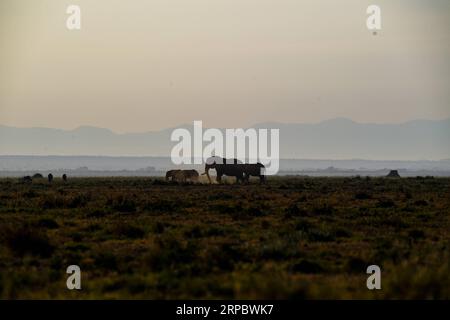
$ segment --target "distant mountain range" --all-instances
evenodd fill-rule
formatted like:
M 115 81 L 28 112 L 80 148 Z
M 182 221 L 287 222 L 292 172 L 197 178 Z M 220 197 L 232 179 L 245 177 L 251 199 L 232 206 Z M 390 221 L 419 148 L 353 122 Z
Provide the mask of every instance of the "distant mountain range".
M 280 128 L 280 157 L 286 159 L 327 159 L 418 160 L 427 159 L 431 160 L 450 159 L 450 119 L 444 120 L 418 120 L 397 124 L 358 123 L 344 118 L 338 118 L 314 124 L 294 123 L 261 123 L 254 126 L 256 128 Z M 169 156 L 171 149 L 176 143 L 169 141 L 173 128 L 151 132 L 119 134 L 107 129 L 88 126 L 84 126 L 71 130 L 66 130 L 46 128 L 19 128 L 0 125 L 0 155 L 98 155 L 121 156 Z M 191 126 L 181 126 L 191 131 Z

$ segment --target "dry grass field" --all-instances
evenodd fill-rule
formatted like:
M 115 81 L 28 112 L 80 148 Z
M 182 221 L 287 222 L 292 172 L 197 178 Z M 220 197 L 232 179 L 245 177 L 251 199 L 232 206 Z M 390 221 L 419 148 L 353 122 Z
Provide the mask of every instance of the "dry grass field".
M 19 183 L 16 179 L 0 179 L 0 299 L 30 298 L 91 299 L 125 298 L 150 299 L 195 299 L 199 298 L 280 299 L 354 299 L 448 299 L 450 295 L 450 178 L 333 178 L 273 177 L 263 186 L 254 181 L 249 185 L 226 184 L 222 185 L 185 185 L 169 184 L 157 178 L 71 178 L 66 184 L 56 178 L 51 186 L 45 179 L 28 184 Z M 66 289 L 66 267 L 72 264 L 80 265 L 82 273 L 82 291 Z M 380 265 L 382 272 L 382 290 L 368 290 L 366 286 L 366 267 L 373 264 Z

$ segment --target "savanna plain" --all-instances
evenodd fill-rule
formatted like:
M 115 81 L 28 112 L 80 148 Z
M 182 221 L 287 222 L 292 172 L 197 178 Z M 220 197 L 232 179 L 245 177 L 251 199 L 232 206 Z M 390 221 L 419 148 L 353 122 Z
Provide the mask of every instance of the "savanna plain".
M 45 179 L 24 183 L 12 178 L 0 178 L 0 299 L 291 299 L 450 299 L 450 178 L 416 177 L 412 178 L 320 177 L 270 177 L 264 185 L 255 180 L 248 184 L 180 184 L 164 181 L 160 178 L 71 178 L 66 182 L 56 178 L 50 183 Z M 381 267 L 381 290 L 368 290 L 366 267 L 375 264 Z M 66 268 L 74 264 L 80 266 L 82 290 L 68 290 Z

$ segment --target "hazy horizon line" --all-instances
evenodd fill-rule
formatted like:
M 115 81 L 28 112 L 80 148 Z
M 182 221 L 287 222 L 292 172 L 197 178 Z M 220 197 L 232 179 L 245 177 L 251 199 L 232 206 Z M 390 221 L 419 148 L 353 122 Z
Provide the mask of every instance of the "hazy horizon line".
M 356 124 L 367 125 L 402 125 L 418 121 L 441 122 L 450 121 L 450 117 L 439 119 L 419 118 L 396 122 L 368 122 L 358 121 L 348 117 L 336 117 L 330 118 L 313 122 L 294 122 L 272 121 L 269 120 L 256 123 L 250 126 L 242 127 L 227 127 L 230 128 L 244 128 L 242 129 L 252 128 L 262 124 L 298 125 L 317 125 L 338 120 L 348 121 Z M 200 120 L 192 120 L 192 123 L 183 123 L 176 126 L 170 126 L 165 128 L 152 130 L 152 129 L 145 131 L 128 131 L 120 132 L 106 127 L 87 124 L 83 124 L 71 129 L 41 126 L 19 126 L 0 124 L 0 127 L 3 127 L 19 129 L 46 129 L 64 131 L 75 131 L 84 128 L 92 128 L 106 130 L 118 135 L 133 134 L 139 134 L 156 132 L 160 132 L 171 129 L 184 127 L 193 125 L 193 121 L 202 121 Z M 217 129 L 228 129 L 225 127 L 221 127 Z M 214 128 L 212 127 L 204 126 L 204 128 Z
M 389 162 L 433 162 L 450 161 L 450 158 L 434 159 L 436 160 L 430 159 L 378 159 L 356 158 L 344 158 L 340 159 L 336 158 L 288 158 L 280 157 L 279 161 L 280 160 L 311 161 L 365 161 L 380 162 L 384 161 Z M 47 155 L 37 154 L 36 155 L 30 154 L 0 154 L 0 157 L 74 157 L 97 158 L 164 158 L 162 159 L 170 158 L 170 156 L 162 156 L 140 155 L 78 155 L 74 154 L 70 155 L 59 155 L 51 154 Z

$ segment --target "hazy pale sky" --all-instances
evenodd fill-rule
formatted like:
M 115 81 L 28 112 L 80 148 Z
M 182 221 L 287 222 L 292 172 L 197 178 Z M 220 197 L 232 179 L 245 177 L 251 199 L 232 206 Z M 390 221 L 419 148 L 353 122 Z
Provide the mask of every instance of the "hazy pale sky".
M 364 122 L 401 122 L 418 118 L 441 119 L 450 117 L 450 0 L 307 0 L 66 0 L 0 0 L 0 124 L 15 126 L 39 126 L 71 129 L 83 125 L 93 125 L 124 132 L 155 130 L 198 120 L 211 127 L 240 127 L 268 121 L 293 122 L 315 122 L 336 117 L 345 117 Z M 371 4 L 380 5 L 382 12 L 382 29 L 375 37 L 366 27 L 366 7 Z M 81 7 L 82 30 L 77 31 L 66 30 L 66 7 L 75 3 Z

